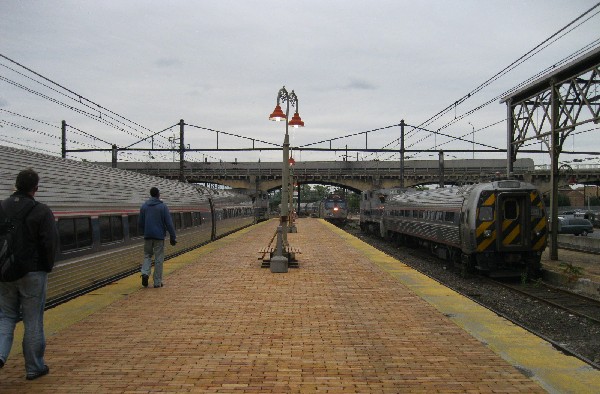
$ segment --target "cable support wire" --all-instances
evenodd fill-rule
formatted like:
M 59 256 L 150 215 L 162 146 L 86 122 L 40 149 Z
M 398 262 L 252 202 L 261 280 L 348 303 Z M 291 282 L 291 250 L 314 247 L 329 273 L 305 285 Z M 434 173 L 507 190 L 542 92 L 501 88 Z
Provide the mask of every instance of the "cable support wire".
M 393 124 L 395 125 L 391 125 L 374 129 L 355 133 L 339 137 L 324 140 L 312 143 L 299 146 L 301 148 L 319 144 L 327 142 L 335 141 L 335 140 L 347 138 L 363 134 L 367 134 L 373 132 L 387 129 L 393 127 L 397 127 L 401 125 L 399 124 Z M 342 151 L 343 148 L 338 149 Z
M 573 59 L 579 56 L 590 48 L 594 48 L 600 44 L 600 39 L 596 39 L 591 43 L 551 66 L 522 82 L 514 87 L 478 106 L 451 120 L 437 130 L 444 129 L 459 121 L 490 104 L 518 90 L 522 87 L 527 85 L 535 80 L 560 66 L 569 62 Z M 431 137 L 431 135 L 425 136 L 427 137 L 422 138 L 415 143 L 417 143 Z M 471 133 L 466 133 L 465 136 Z M 501 121 L 505 122 L 506 120 Z M 478 131 L 483 129 L 479 129 Z
M 529 51 L 507 66 L 490 78 L 471 91 L 448 106 L 418 126 L 424 126 L 429 124 L 446 113 L 459 105 L 499 78 L 515 68 L 529 58 L 531 53 L 538 54 L 538 48 L 542 47 L 545 43 L 551 40 L 567 29 L 595 9 L 600 6 L 600 3 L 598 3 L 592 7 L 546 39 Z M 560 37 L 561 38 L 599 13 L 597 12 L 582 22 L 582 23 L 575 26 Z
M 11 136 L 7 136 L 1 135 L 0 137 L 0 141 L 19 146 L 29 149 L 38 150 L 36 151 L 44 152 L 48 153 L 52 155 L 56 155 L 56 152 L 32 146 L 29 146 L 20 142 L 16 142 L 2 138 L 3 137 L 11 138 Z
M 39 134 L 48 137 L 56 139 L 60 139 L 60 137 L 41 131 L 25 126 L 17 124 L 16 123 L 0 119 L 0 122 L 13 127 L 24 130 Z M 75 144 L 86 145 L 94 147 L 98 147 L 93 145 L 92 145 L 73 140 L 66 140 L 69 142 Z M 40 142 L 38 141 L 34 141 L 38 143 Z
M 151 135 L 147 136 L 144 138 L 136 142 L 125 147 L 125 148 L 129 148 L 139 143 L 162 133 L 167 130 L 169 130 L 176 126 L 178 126 L 179 123 L 172 125 L 167 127 L 160 131 L 156 132 Z M 163 137 L 164 138 L 168 140 L 169 141 L 167 138 Z
M 2 137 L 14 140 L 25 143 L 25 142 L 35 144 L 41 144 L 56 147 L 57 145 L 49 142 L 45 142 L 37 140 L 33 140 L 25 138 L 21 136 L 8 135 L 4 134 L 0 134 Z
M 546 143 L 547 139 L 543 137 L 542 137 L 537 140 L 530 140 L 526 142 L 523 144 L 521 149 L 519 150 L 522 150 L 522 148 L 526 148 L 541 143 Z M 593 131 L 599 130 L 600 128 L 600 127 L 594 127 L 594 128 L 586 130 L 582 130 L 577 132 L 573 132 L 569 134 L 569 136 L 573 136 L 587 133 Z M 561 153 L 572 153 L 576 154 L 578 152 L 573 152 L 561 151 Z M 546 150 L 544 152 L 548 153 L 550 152 Z
M 42 75 L 6 56 L 0 53 L 0 57 L 1 57 L 16 65 L 41 78 L 57 86 L 73 95 L 79 99 L 75 101 L 77 101 L 89 107 L 89 105 L 82 102 L 85 101 L 93 105 L 96 109 L 105 111 L 122 119 L 136 126 L 151 132 L 152 130 L 133 121 L 109 109 L 104 107 L 97 103 L 77 93 Z M 116 127 L 114 128 L 132 135 L 123 129 Z M 136 129 L 137 132 L 143 133 Z M 129 126 L 128 127 L 133 129 L 133 127 Z M 116 122 L 118 120 L 113 118 Z M 122 124 L 124 122 L 118 121 Z M 133 135 L 137 138 L 140 137 Z M 38 80 L 37 82 L 41 84 Z M 73 97 L 71 99 L 75 100 Z M 8 67 L 3 65 L 4 67 Z M 24 74 L 18 73 L 22 75 Z M 31 79 L 30 77 L 27 78 Z
M 56 99 L 36 91 L 16 82 L 2 76 L 0 76 L 0 80 L 2 80 L 12 85 L 20 88 L 33 94 L 59 105 L 78 113 L 92 119 L 126 133 L 137 138 L 137 136 L 120 127 L 119 127 L 111 122 L 96 115 L 75 107 Z
M 41 131 L 37 130 L 21 125 L 8 121 L 4 120 L 0 120 L 3 123 L 10 126 L 24 130 L 30 131 L 47 137 L 58 139 L 60 139 L 60 137 Z
M 30 120 L 47 125 L 48 126 L 59 128 L 61 127 L 56 124 L 48 123 L 48 122 L 35 119 L 25 115 L 20 114 L 4 109 L 0 108 L 0 111 L 2 111 L 12 115 L 22 117 L 26 119 Z
M 595 40 L 590 44 L 549 67 L 524 81 L 514 87 L 491 99 L 477 107 L 474 108 L 451 120 L 439 128 L 440 131 L 459 121 L 490 104 L 495 102 L 502 98 L 507 96 L 534 81 L 540 77 L 557 68 L 586 52 L 588 48 L 593 48 L 600 45 L 600 38 Z
M 277 144 L 253 138 L 239 135 L 218 130 L 213 129 L 200 126 L 185 123 L 187 124 L 184 125 L 191 127 L 223 134 L 230 136 L 236 137 L 238 138 L 250 140 L 263 143 L 269 145 L 278 146 L 282 146 L 279 144 Z
M 3 64 L 0 64 L 0 66 L 4 67 L 28 79 L 45 87 L 46 88 L 74 101 L 90 109 L 99 113 L 99 118 L 103 119 L 102 118 L 102 111 L 98 108 L 81 101 L 81 97 L 78 96 L 79 100 L 64 93 L 26 75 L 14 69 Z M 106 114 L 104 114 L 105 117 L 115 121 L 115 122 L 138 132 L 138 130 L 116 118 Z M 127 132 L 123 129 L 122 129 L 115 125 L 114 127 L 125 132 Z M 27 88 L 31 93 L 35 90 Z M 24 85 L 19 86 L 14 85 L 23 89 Z M 95 115 L 92 115 L 95 119 Z
M 68 127 L 79 132 L 81 134 L 88 137 L 93 139 L 104 143 L 112 146 L 112 144 L 111 143 L 106 141 L 91 134 L 81 130 L 80 129 L 73 126 L 67 124 L 67 128 Z
M 597 4 L 562 28 L 500 71 L 474 89 L 419 125 L 420 126 L 425 126 L 432 123 L 439 118 L 458 106 L 489 85 L 541 51 L 571 32 L 600 13 L 600 11 L 596 12 L 576 25 L 569 29 L 574 24 L 600 5 L 598 2 Z M 558 62 L 513 88 L 479 106 L 452 120 L 437 130 L 444 129 L 468 116 L 503 97 L 515 91 L 544 74 L 580 55 L 588 50 L 597 46 L 600 40 L 596 39 L 589 44 L 559 62 Z M 414 128 L 405 135 L 408 137 L 415 132 Z M 429 134 L 425 139 L 432 137 Z M 423 138 L 415 143 L 421 142 Z
M 500 94 L 480 105 L 470 110 L 451 120 L 439 128 L 437 134 L 444 135 L 438 132 L 458 122 L 489 105 L 529 84 L 540 77 L 580 56 L 584 53 L 596 47 L 600 44 L 600 38 L 595 40 L 563 59 L 531 77 L 512 88 Z M 408 146 L 413 146 L 431 137 L 431 134 L 429 134 Z M 416 128 L 412 128 L 407 134 L 407 138 L 414 132 Z M 477 130 L 476 131 L 484 130 L 492 125 Z M 496 123 L 492 124 L 493 125 L 506 121 L 505 119 Z M 470 133 L 465 133 L 462 137 L 469 135 Z M 451 138 L 456 138 L 454 137 L 448 136 Z M 450 141 L 445 142 L 449 143 Z
M 577 57 L 588 49 L 600 45 L 600 39 L 596 39 L 585 47 L 579 50 L 558 62 L 531 77 L 512 88 L 500 94 L 480 105 L 472 109 L 449 121 L 437 130 L 442 130 L 460 121 L 485 107 L 490 104 L 496 102 L 500 99 L 518 90 L 522 87 L 527 85 L 540 77 Z M 432 136 L 428 135 L 415 142 L 415 144 L 420 142 Z M 413 128 L 409 133 L 413 132 Z

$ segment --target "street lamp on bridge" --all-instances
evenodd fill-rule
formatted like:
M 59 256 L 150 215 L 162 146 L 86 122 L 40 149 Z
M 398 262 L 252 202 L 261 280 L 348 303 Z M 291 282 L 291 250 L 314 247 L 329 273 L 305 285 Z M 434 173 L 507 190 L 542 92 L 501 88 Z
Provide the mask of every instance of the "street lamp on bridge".
M 293 90 L 289 93 L 284 86 L 278 91 L 276 107 L 268 118 L 273 121 L 281 121 L 285 120 L 286 126 L 283 147 L 282 174 L 281 208 L 280 219 L 280 223 L 282 234 L 281 241 L 278 240 L 277 251 L 283 251 L 283 247 L 287 246 L 288 220 L 290 223 L 290 230 L 294 229 L 290 220 L 289 199 L 289 181 L 290 167 L 289 144 L 289 126 L 296 127 L 303 127 L 304 123 L 300 117 L 299 112 L 298 98 Z M 291 120 L 289 118 L 290 105 L 297 108 Z M 286 104 L 286 109 L 285 114 L 280 106 L 284 101 Z M 280 241 L 283 244 L 279 245 Z

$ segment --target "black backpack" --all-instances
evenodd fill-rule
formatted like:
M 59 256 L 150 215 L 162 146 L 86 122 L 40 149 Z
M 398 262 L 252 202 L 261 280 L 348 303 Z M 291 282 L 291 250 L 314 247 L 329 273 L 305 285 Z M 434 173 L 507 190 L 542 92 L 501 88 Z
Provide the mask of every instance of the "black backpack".
M 32 247 L 29 233 L 25 221 L 28 216 L 38 203 L 34 201 L 34 205 L 28 209 L 24 209 L 13 218 L 8 216 L 0 204 L 0 282 L 11 282 L 22 278 L 27 272 L 27 265 L 22 263 L 23 259 L 28 259 L 34 254 L 35 247 Z

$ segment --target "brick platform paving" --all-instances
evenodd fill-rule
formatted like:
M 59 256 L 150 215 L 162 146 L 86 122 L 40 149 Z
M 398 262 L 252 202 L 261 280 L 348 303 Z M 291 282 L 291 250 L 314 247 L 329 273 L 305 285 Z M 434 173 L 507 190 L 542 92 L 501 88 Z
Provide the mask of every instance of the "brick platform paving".
M 47 358 L 51 374 L 32 382 L 25 381 L 22 355 L 13 354 L 0 373 L 0 393 L 47 392 L 71 393 L 94 392 L 251 392 L 255 393 L 320 391 L 333 393 L 404 392 L 544 392 L 541 388 L 368 259 L 360 250 L 352 247 L 319 219 L 299 220 L 298 233 L 289 235 L 291 244 L 302 248 L 298 267 L 277 275 L 262 267 L 256 251 L 267 244 L 275 231 L 276 221 L 271 221 L 219 241 L 211 252 L 191 252 L 194 262 L 167 276 L 163 289 L 140 289 L 48 337 Z

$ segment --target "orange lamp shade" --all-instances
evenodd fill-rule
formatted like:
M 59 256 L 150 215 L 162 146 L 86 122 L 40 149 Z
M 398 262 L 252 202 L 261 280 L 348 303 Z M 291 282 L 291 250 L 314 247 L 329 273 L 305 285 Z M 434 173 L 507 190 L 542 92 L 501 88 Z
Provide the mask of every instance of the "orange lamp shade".
M 276 121 L 280 121 L 286 118 L 286 116 L 283 112 L 279 104 L 275 108 L 275 109 L 271 115 L 269 117 L 270 120 Z
M 296 127 L 303 127 L 304 125 L 304 121 L 302 121 L 297 111 L 294 115 L 292 118 L 289 122 L 289 126 Z

